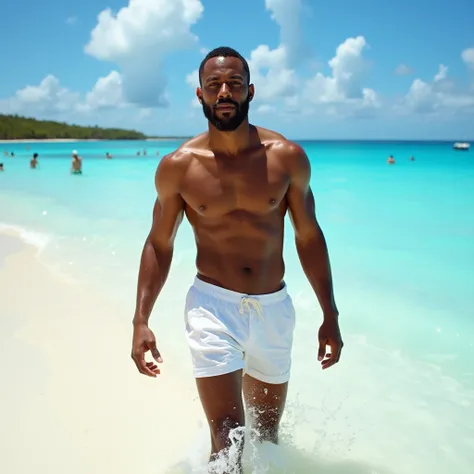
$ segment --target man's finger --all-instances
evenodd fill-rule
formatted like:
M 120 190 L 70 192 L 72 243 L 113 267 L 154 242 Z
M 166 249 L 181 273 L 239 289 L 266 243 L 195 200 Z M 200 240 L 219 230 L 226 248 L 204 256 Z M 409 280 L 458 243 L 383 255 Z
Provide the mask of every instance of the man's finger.
M 133 359 L 140 373 L 147 375 L 151 377 L 156 377 L 156 374 L 148 368 L 144 358 L 144 353 L 140 352 L 134 352 L 133 355 Z
M 320 340 L 318 354 L 318 361 L 322 361 L 324 358 L 326 354 L 326 340 Z
M 342 347 L 338 345 L 333 344 L 331 347 L 331 352 L 327 359 L 322 362 L 322 369 L 326 369 L 332 366 L 338 362 L 340 357 L 340 354 Z
M 336 364 L 336 360 L 331 358 L 330 359 L 326 359 L 322 364 L 322 369 L 325 370 Z
M 156 345 L 156 341 L 150 341 L 147 345 L 151 352 L 152 356 L 158 363 L 162 363 L 163 361 L 160 353 Z
M 161 373 L 159 368 L 158 367 L 156 363 L 152 362 L 147 362 L 147 367 L 155 374 L 159 374 Z
M 339 362 L 344 344 L 341 342 L 340 346 L 338 346 L 338 352 L 336 360 L 336 362 Z

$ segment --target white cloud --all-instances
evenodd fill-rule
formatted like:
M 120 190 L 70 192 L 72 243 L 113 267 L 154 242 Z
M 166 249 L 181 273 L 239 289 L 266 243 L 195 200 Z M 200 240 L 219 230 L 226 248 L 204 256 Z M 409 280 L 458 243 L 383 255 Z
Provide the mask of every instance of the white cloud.
M 439 65 L 438 73 L 435 75 L 434 80 L 435 82 L 439 82 L 443 81 L 447 78 L 448 72 L 448 67 L 442 64 Z
M 256 98 L 258 102 L 264 102 L 273 101 L 278 98 L 283 98 L 294 95 L 298 86 L 298 78 L 295 70 L 286 66 L 290 52 L 286 45 L 280 45 L 278 48 L 271 50 L 268 45 L 261 45 L 252 51 L 248 61 L 252 80 L 256 88 Z
M 39 85 L 28 85 L 22 89 L 18 90 L 13 97 L 0 101 L 0 110 L 5 113 L 19 113 L 32 112 L 40 114 L 61 113 L 70 110 L 75 107 L 80 97 L 80 95 L 69 90 L 61 86 L 59 81 L 54 75 L 48 75 L 41 81 Z
M 198 68 L 190 73 L 186 76 L 186 82 L 194 91 L 196 88 L 199 84 L 199 75 Z M 194 96 L 191 102 L 191 107 L 196 108 L 200 108 L 202 107 L 199 101 L 196 96 Z
M 462 59 L 466 65 L 474 70 L 474 46 L 473 48 L 465 49 L 461 54 Z
M 199 73 L 198 69 L 197 69 L 193 71 L 186 76 L 186 81 L 189 86 L 193 88 L 196 88 L 199 84 Z
M 256 113 L 261 114 L 268 114 L 276 112 L 276 108 L 273 106 L 266 104 L 262 104 L 256 108 Z
M 409 75 L 413 74 L 413 69 L 410 67 L 404 64 L 401 64 L 397 66 L 394 72 L 395 72 L 395 74 L 403 76 L 405 75 Z
M 376 92 L 372 89 L 362 86 L 362 78 L 367 66 L 366 62 L 363 56 L 363 50 L 368 46 L 364 37 L 359 36 L 352 38 L 348 38 L 336 48 L 336 54 L 328 63 L 331 69 L 331 74 L 327 76 L 319 72 L 306 82 L 304 94 L 307 100 L 317 105 L 325 104 L 330 106 L 330 113 L 346 115 L 348 113 L 355 113 L 363 109 L 375 109 L 381 106 Z
M 469 110 L 474 110 L 474 90 L 470 89 L 464 90 L 456 86 L 448 77 L 448 68 L 440 63 L 437 73 L 430 82 L 426 82 L 418 78 L 414 80 L 408 92 L 397 109 L 404 113 L 411 113 L 430 114 L 452 112 L 461 112 Z
M 122 77 L 118 72 L 114 70 L 107 76 L 99 78 L 91 91 L 86 94 L 85 103 L 82 104 L 85 111 L 112 108 L 120 108 L 129 105 L 124 98 L 122 83 Z
M 125 101 L 122 86 L 122 76 L 116 71 L 112 71 L 109 75 L 99 78 L 91 90 L 83 96 L 77 92 L 73 92 L 61 85 L 59 80 L 54 75 L 48 75 L 37 85 L 29 85 L 17 91 L 13 97 L 0 101 L 0 110 L 5 113 L 14 113 L 32 115 L 40 115 L 46 117 L 53 117 L 57 115 L 72 113 L 86 114 L 101 110 L 122 108 L 132 106 Z
M 280 45 L 273 50 L 267 45 L 259 45 L 251 52 L 248 61 L 252 80 L 256 88 L 255 102 L 254 106 L 257 110 L 260 105 L 273 104 L 281 100 L 284 102 L 287 98 L 295 96 L 298 92 L 299 82 L 295 67 L 302 58 L 301 26 L 300 22 L 302 5 L 300 0 L 265 0 L 265 7 L 270 13 L 271 18 L 280 26 Z
M 199 40 L 191 31 L 191 26 L 198 21 L 203 12 L 203 6 L 200 0 L 130 0 L 128 6 L 121 8 L 116 15 L 109 9 L 103 10 L 98 16 L 97 24 L 91 33 L 90 41 L 85 47 L 86 53 L 100 60 L 113 62 L 120 67 L 123 83 L 123 91 L 127 101 L 142 106 L 166 106 L 168 102 L 165 91 L 166 85 L 166 78 L 162 70 L 162 59 L 169 53 L 196 46 Z
M 290 66 L 296 64 L 301 57 L 302 53 L 302 41 L 300 20 L 302 8 L 301 0 L 265 0 L 265 8 L 270 11 L 271 18 L 280 26 L 280 44 L 285 46 L 287 51 L 287 55 L 285 59 L 285 65 Z

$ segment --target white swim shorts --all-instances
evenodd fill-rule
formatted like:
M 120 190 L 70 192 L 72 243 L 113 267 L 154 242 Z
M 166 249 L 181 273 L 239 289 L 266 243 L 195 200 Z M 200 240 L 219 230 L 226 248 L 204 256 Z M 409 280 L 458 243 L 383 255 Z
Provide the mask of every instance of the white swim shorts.
M 291 298 L 288 294 L 286 286 L 274 293 L 261 295 L 248 295 L 221 288 L 196 278 L 187 295 L 185 311 L 186 337 L 189 344 L 193 362 L 195 378 L 218 376 L 242 369 L 243 372 L 265 383 L 280 384 L 289 381 L 294 328 L 295 324 L 295 312 Z

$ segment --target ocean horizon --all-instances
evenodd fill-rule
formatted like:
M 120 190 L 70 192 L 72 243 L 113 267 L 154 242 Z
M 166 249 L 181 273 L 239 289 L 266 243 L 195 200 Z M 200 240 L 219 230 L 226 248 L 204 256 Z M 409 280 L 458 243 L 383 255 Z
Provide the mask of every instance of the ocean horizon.
M 289 217 L 286 222 L 284 252 L 287 284 L 294 301 L 297 317 L 288 404 L 282 427 L 282 447 L 255 448 L 249 473 L 394 474 L 432 473 L 470 474 L 474 465 L 474 271 L 474 153 L 452 150 L 452 141 L 374 140 L 296 140 L 305 150 L 311 162 L 317 216 L 327 240 L 345 348 L 339 364 L 323 373 L 317 360 L 317 333 L 321 320 L 321 310 L 299 263 Z M 51 272 L 82 287 L 85 299 L 91 291 L 121 308 L 120 323 L 132 322 L 140 255 L 150 227 L 155 196 L 154 173 L 161 157 L 177 148 L 184 140 L 160 141 L 141 140 L 115 141 L 0 143 L 0 152 L 5 171 L 0 176 L 0 234 L 14 230 L 24 241 L 38 248 L 38 260 Z M 166 360 L 173 360 L 174 375 L 190 394 L 194 388 L 189 351 L 185 343 L 183 314 L 185 294 L 195 275 L 195 246 L 191 227 L 185 220 L 178 231 L 170 276 L 149 320 L 165 360 L 162 377 L 166 385 Z M 188 425 L 179 405 L 166 407 L 176 411 L 177 424 L 195 434 L 193 446 L 183 445 L 181 464 L 160 472 L 198 473 L 209 448 L 206 426 Z M 73 176 L 69 173 L 71 152 L 75 148 L 83 159 L 83 175 Z M 29 169 L 29 158 L 38 152 L 39 169 Z M 190 397 L 189 402 L 200 414 L 199 401 Z M 395 156 L 395 166 L 386 164 L 389 155 Z M 131 346 L 115 348 L 128 354 Z M 135 370 L 131 361 L 122 371 Z M 107 152 L 114 156 L 111 160 L 104 159 Z M 3 156 L 5 149 L 16 156 Z

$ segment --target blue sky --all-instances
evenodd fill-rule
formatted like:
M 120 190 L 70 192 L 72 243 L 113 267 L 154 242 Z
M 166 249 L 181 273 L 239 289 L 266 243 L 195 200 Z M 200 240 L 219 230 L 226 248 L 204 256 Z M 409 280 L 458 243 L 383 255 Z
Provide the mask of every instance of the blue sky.
M 2 79 L 0 83 L 0 112 L 62 120 L 70 122 L 135 128 L 154 135 L 187 135 L 202 132 L 207 124 L 194 98 L 196 71 L 206 51 L 220 45 L 233 46 L 249 60 L 256 93 L 250 112 L 251 122 L 274 129 L 292 138 L 321 138 L 474 139 L 474 2 L 470 0 L 400 0 L 396 2 L 333 0 L 241 0 L 237 2 L 210 0 L 111 0 L 107 3 L 90 0 L 62 2 L 51 0 L 38 9 L 33 0 L 19 0 L 1 5 L 2 17 L 10 19 L 0 28 L 0 40 L 4 46 Z

